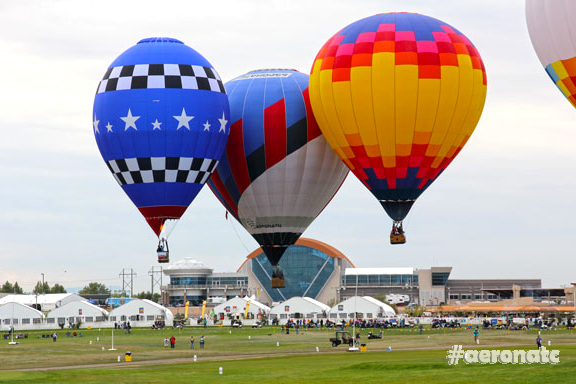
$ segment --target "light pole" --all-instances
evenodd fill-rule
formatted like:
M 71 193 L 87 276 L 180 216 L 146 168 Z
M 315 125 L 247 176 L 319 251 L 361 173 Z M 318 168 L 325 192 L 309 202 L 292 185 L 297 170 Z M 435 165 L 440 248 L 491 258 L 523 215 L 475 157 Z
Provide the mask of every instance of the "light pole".
M 16 292 L 16 290 L 14 287 L 14 300 L 12 303 L 12 309 L 11 328 L 11 342 L 7 343 L 10 345 L 17 345 L 18 343 L 19 342 L 14 342 L 14 313 L 15 309 L 14 309 L 16 302 L 15 296 Z
M 355 298 L 354 307 L 354 315 L 353 332 L 353 336 L 352 334 L 353 340 L 353 346 L 348 349 L 349 352 L 356 352 L 360 350 L 356 344 L 356 335 L 355 328 L 357 316 L 357 306 L 356 306 L 358 298 L 357 294 L 358 286 L 358 274 L 356 274 L 356 280 L 355 295 L 354 300 Z
M 41 273 L 42 277 L 42 294 L 44 294 L 44 273 Z

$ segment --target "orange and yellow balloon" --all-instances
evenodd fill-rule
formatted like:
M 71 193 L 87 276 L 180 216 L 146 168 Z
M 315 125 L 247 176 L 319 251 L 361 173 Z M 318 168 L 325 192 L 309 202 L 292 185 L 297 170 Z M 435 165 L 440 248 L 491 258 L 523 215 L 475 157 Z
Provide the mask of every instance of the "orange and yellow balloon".
M 331 147 L 380 202 L 395 224 L 401 223 L 418 197 L 443 171 L 458 154 L 473 132 L 480 118 L 485 101 L 487 86 L 485 68 L 477 49 L 463 34 L 446 23 L 424 15 L 403 13 L 377 14 L 350 24 L 327 41 L 316 56 L 311 73 L 309 86 L 311 106 L 321 130 Z

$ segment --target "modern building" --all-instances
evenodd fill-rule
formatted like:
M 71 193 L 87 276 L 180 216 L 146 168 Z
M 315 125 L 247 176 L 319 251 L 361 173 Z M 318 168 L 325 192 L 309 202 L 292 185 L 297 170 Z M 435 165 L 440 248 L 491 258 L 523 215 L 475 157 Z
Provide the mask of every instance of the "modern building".
M 419 300 L 417 303 L 424 306 L 439 305 L 446 302 L 446 287 L 452 268 L 453 267 L 432 267 L 429 269 L 418 269 L 418 276 Z
M 12 327 L 17 330 L 21 330 L 34 329 L 40 326 L 43 322 L 44 317 L 43 313 L 29 306 L 13 301 L 1 304 L 0 305 L 0 330 L 8 330 Z
M 533 297 L 537 302 L 548 299 L 560 302 L 564 299 L 573 300 L 573 288 L 541 289 L 541 279 L 449 279 L 453 267 L 432 267 L 428 269 L 404 268 L 350 268 L 345 271 L 339 293 L 341 299 L 357 295 L 364 296 L 408 295 L 411 303 L 427 306 L 436 306 L 446 304 L 462 304 L 474 301 L 497 301 L 514 298 L 527 297 Z
M 301 237 L 295 244 L 287 249 L 279 263 L 283 271 L 286 282 L 286 287 L 281 289 L 271 289 L 271 282 L 272 266 L 260 248 L 248 255 L 245 261 L 238 270 L 239 274 L 248 278 L 248 290 L 261 302 L 270 304 L 283 302 L 293 297 L 309 297 L 321 302 L 326 303 L 332 300 L 336 300 L 342 276 L 346 268 L 354 267 L 353 263 L 341 252 L 335 248 L 320 241 Z
M 514 298 L 514 290 L 518 291 L 517 297 L 532 297 L 536 298 L 544 295 L 541 291 L 541 279 L 449 279 L 446 285 L 447 304 L 455 304 L 466 303 L 472 301 L 498 301 Z M 554 292 L 554 296 L 558 295 L 558 292 Z M 548 290 L 546 294 L 551 293 Z M 562 288 L 562 294 L 564 293 Z
M 60 324 L 68 325 L 71 324 L 75 325 L 80 323 L 83 326 L 101 327 L 104 322 L 108 320 L 108 312 L 101 308 L 86 301 L 74 301 L 61 306 L 49 312 L 46 318 L 46 323 L 48 327 L 60 328 Z
M 408 295 L 411 302 L 419 302 L 419 271 L 414 268 L 347 268 L 344 275 L 340 286 L 338 300 L 343 300 L 355 296 L 370 296 L 401 295 Z
M 359 268 L 346 270 L 342 285 L 340 292 L 341 299 L 357 295 L 364 296 L 408 295 L 410 303 L 426 305 L 438 305 L 445 302 L 445 289 L 452 267 L 433 267 L 429 269 L 418 269 L 409 267 L 407 268 Z
M 345 319 L 370 319 L 394 316 L 395 312 L 393 308 L 386 304 L 369 296 L 352 296 L 332 307 L 328 312 L 329 320 L 333 321 L 337 321 Z
M 325 304 L 337 302 L 355 296 L 370 296 L 384 300 L 386 296 L 391 297 L 408 298 L 408 303 L 429 306 L 452 304 L 465 304 L 472 301 L 497 301 L 514 298 L 531 297 L 537 302 L 551 301 L 560 304 L 574 301 L 573 288 L 542 288 L 541 279 L 450 279 L 453 267 L 433 267 L 426 269 L 408 268 L 356 268 L 349 258 L 332 246 L 317 240 L 301 238 L 294 245 L 289 247 L 280 261 L 286 281 L 286 287 L 281 289 L 271 289 L 271 276 L 272 266 L 260 248 L 250 253 L 237 271 L 230 273 L 214 273 L 213 269 L 198 261 L 186 258 L 171 265 L 163 271 L 170 279 L 170 284 L 163 287 L 163 301 L 174 306 L 181 306 L 188 300 L 191 306 L 201 306 L 204 299 L 212 307 L 236 296 L 254 295 L 256 300 L 271 307 L 295 297 L 309 297 Z
M 161 305 L 146 299 L 143 300 L 135 299 L 112 310 L 109 315 L 109 321 L 111 324 L 116 323 L 130 322 L 132 327 L 150 327 L 157 321 L 164 321 L 166 326 L 172 326 L 173 324 L 174 317 L 171 311 Z
M 318 320 L 327 318 L 330 307 L 320 302 L 309 297 L 292 297 L 284 302 L 273 307 L 270 312 L 269 317 L 270 320 L 277 319 L 280 324 L 285 324 L 290 319 Z
M 203 263 L 188 257 L 174 263 L 163 269 L 163 273 L 170 278 L 170 283 L 162 288 L 164 302 L 173 306 L 180 305 L 184 305 L 188 301 L 191 306 L 201 306 L 204 300 L 213 305 L 227 300 L 236 296 L 244 296 L 248 291 L 248 275 L 240 273 L 214 273 L 212 268 L 208 267 Z

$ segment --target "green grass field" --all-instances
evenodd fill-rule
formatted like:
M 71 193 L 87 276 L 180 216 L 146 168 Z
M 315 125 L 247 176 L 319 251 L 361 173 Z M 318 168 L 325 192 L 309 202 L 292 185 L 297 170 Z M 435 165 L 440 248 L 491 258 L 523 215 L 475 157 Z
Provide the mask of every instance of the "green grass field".
M 383 340 L 366 340 L 368 330 L 362 331 L 362 341 L 367 343 L 368 353 L 348 353 L 345 346 L 333 348 L 327 339 L 334 333 L 324 330 L 314 330 L 286 335 L 280 333 L 278 328 L 251 329 L 230 330 L 226 328 L 187 328 L 182 330 L 153 331 L 146 329 L 133 329 L 132 334 L 126 335 L 120 331 L 115 332 L 115 351 L 107 351 L 111 343 L 111 330 L 82 330 L 84 337 L 66 338 L 61 330 L 56 344 L 50 339 L 36 339 L 38 332 L 29 332 L 29 339 L 20 340 L 21 344 L 9 347 L 6 340 L 0 340 L 0 382 L 67 382 L 106 383 L 195 382 L 264 382 L 287 383 L 360 381 L 364 382 L 431 383 L 478 383 L 482 382 L 515 383 L 549 382 L 562 383 L 576 382 L 576 332 L 564 330 L 541 332 L 547 349 L 560 349 L 560 363 L 556 365 L 503 365 L 459 364 L 455 366 L 447 365 L 446 352 L 453 344 L 463 344 L 465 349 L 475 349 L 471 330 L 426 330 L 422 336 L 417 330 L 386 330 Z M 533 349 L 537 331 L 519 331 L 481 330 L 481 346 L 490 349 Z M 94 367 L 40 371 L 17 371 L 23 369 L 46 367 L 69 367 L 78 365 L 94 365 Z M 126 351 L 133 352 L 133 363 L 117 364 L 117 356 L 123 356 Z M 163 339 L 175 335 L 177 341 L 175 349 L 163 348 Z M 199 337 L 203 333 L 206 338 L 206 349 L 199 350 Z M 190 350 L 189 338 L 192 333 L 196 338 L 196 350 Z M 218 375 L 218 367 L 223 367 L 224 375 Z M 193 354 L 198 356 L 198 361 L 193 363 Z M 391 352 L 383 351 L 389 346 L 393 347 Z M 553 345 L 547 347 L 548 339 Z

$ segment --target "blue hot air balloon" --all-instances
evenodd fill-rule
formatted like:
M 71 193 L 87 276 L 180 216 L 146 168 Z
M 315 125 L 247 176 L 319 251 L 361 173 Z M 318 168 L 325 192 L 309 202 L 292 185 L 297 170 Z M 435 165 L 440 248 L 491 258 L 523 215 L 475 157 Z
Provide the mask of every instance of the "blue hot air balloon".
M 98 86 L 93 107 L 93 129 L 98 147 L 106 164 L 116 180 L 144 217 L 159 238 L 158 253 L 158 262 L 168 262 L 168 251 L 167 238 L 170 231 L 186 210 L 215 169 L 225 148 L 229 133 L 229 103 L 222 81 L 214 68 L 203 56 L 178 40 L 169 38 L 148 38 L 140 41 L 120 55 L 109 67 Z

